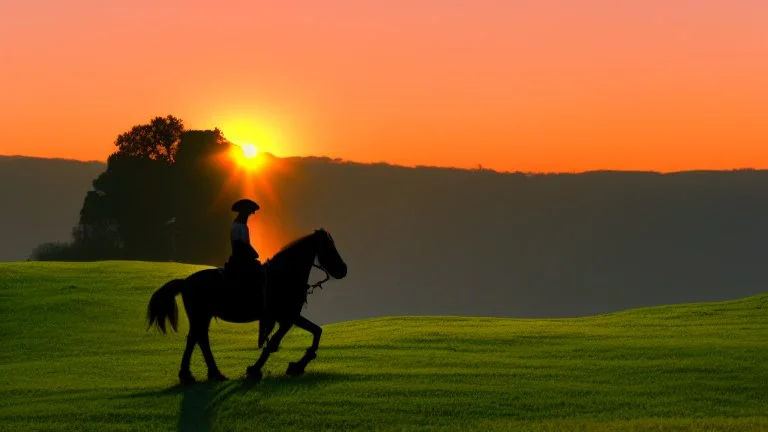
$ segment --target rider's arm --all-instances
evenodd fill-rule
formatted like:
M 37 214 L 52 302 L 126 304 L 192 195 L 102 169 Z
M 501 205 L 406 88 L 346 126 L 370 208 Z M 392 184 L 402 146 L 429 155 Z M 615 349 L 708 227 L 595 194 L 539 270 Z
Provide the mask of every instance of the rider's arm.
M 255 259 L 259 257 L 258 254 L 253 247 L 249 244 L 242 241 L 237 240 L 232 243 L 237 249 L 237 253 L 235 254 L 245 257 L 249 259 Z
M 258 259 L 259 257 L 259 255 L 253 247 L 249 244 L 248 246 L 250 250 L 251 254 L 252 252 L 253 259 Z

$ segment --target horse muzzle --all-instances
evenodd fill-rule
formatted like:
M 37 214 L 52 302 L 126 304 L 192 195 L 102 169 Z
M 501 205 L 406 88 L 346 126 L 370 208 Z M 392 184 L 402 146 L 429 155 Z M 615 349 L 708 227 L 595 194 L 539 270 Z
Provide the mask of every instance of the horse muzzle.
M 330 275 L 336 279 L 343 279 L 347 274 L 347 265 L 343 262 L 338 268 L 334 268 L 332 272 L 328 268 Z

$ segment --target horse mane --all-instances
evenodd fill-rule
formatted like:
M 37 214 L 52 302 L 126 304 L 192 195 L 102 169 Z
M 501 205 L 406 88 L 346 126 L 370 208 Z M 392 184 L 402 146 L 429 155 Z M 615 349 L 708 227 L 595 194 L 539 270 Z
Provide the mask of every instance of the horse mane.
M 315 231 L 311 233 L 303 236 L 291 242 L 284 246 L 273 255 L 271 259 L 272 260 L 276 259 L 280 255 L 297 245 L 308 240 L 310 238 L 315 235 Z

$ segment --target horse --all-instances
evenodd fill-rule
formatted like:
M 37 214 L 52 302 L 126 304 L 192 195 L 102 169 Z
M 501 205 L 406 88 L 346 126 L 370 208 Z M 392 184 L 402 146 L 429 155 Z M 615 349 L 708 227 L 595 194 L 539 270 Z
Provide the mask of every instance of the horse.
M 218 368 L 211 351 L 208 333 L 210 322 L 214 317 L 228 322 L 239 323 L 260 322 L 259 349 L 266 343 L 258 360 L 246 369 L 246 377 L 258 380 L 262 378 L 261 369 L 271 354 L 278 351 L 281 340 L 293 325 L 312 333 L 313 339 L 312 344 L 298 362 L 290 362 L 286 373 L 291 376 L 302 375 L 308 363 L 315 358 L 323 329 L 300 314 L 310 291 L 330 278 L 341 279 L 347 275 L 347 266 L 336 248 L 332 235 L 321 228 L 286 245 L 264 264 L 265 278 L 265 299 L 256 287 L 250 290 L 228 288 L 223 269 L 213 268 L 199 271 L 183 279 L 175 279 L 166 283 L 152 295 L 147 308 L 148 330 L 154 325 L 162 334 L 166 334 L 166 319 L 174 330 L 178 333 L 178 311 L 175 297 L 181 293 L 189 323 L 189 331 L 178 377 L 183 385 L 196 382 L 190 370 L 190 361 L 195 345 L 199 345 L 206 363 L 209 380 L 228 380 Z M 326 274 L 325 280 L 313 285 L 307 284 L 312 266 L 322 269 Z M 278 330 L 269 338 L 276 322 Z M 260 308 L 261 300 L 266 300 L 266 307 Z

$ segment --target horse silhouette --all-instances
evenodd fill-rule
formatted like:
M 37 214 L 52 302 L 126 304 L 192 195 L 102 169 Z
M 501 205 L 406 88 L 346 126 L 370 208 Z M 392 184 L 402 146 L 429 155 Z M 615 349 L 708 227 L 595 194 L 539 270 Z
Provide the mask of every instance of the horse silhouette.
M 325 229 L 319 229 L 285 246 L 264 264 L 266 277 L 266 307 L 260 308 L 262 293 L 255 287 L 251 289 L 234 289 L 225 282 L 224 275 L 220 269 L 208 269 L 199 271 L 184 279 L 175 279 L 168 282 L 153 294 L 147 307 L 148 329 L 154 325 L 161 333 L 166 334 L 166 319 L 174 330 L 178 332 L 178 311 L 175 296 L 181 294 L 189 322 L 189 331 L 178 377 L 182 383 L 194 383 L 195 379 L 190 370 L 190 361 L 195 345 L 199 344 L 207 366 L 209 380 L 227 380 L 218 368 L 211 352 L 208 333 L 210 322 L 215 317 L 233 323 L 247 323 L 259 320 L 265 336 L 269 336 L 277 322 L 279 328 L 271 338 L 259 338 L 259 348 L 266 344 L 257 362 L 246 369 L 247 376 L 258 380 L 262 378 L 261 369 L 271 354 L 278 350 L 281 340 L 293 325 L 310 332 L 313 336 L 312 344 L 299 361 L 290 363 L 286 373 L 292 376 L 302 375 L 308 363 L 315 358 L 322 331 L 321 327 L 300 315 L 311 287 L 308 283 L 309 275 L 313 266 L 317 267 L 336 279 L 343 279 L 347 273 L 347 267 L 340 255 L 330 234 Z

